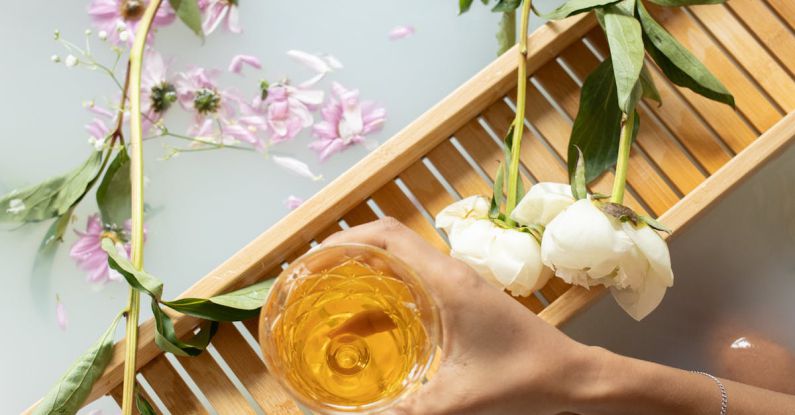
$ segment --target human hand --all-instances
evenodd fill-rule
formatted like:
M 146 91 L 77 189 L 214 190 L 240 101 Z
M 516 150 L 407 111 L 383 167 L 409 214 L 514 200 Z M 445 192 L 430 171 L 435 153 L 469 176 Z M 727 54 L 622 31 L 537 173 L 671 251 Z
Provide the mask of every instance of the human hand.
M 413 414 L 433 415 L 460 414 L 557 414 L 569 408 L 573 391 L 580 382 L 587 381 L 580 370 L 588 360 L 588 348 L 574 341 L 540 319 L 500 290 L 487 283 L 464 263 L 440 252 L 395 219 L 386 218 L 336 233 L 326 239 L 322 244 L 363 243 L 384 249 L 412 266 L 427 283 L 440 308 L 444 332 L 442 360 L 439 370 L 427 384 L 391 411 L 394 415 Z

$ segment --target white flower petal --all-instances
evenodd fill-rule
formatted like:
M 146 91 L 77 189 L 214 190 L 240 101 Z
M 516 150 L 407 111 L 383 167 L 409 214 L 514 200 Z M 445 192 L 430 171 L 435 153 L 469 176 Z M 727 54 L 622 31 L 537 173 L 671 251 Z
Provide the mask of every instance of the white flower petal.
M 495 235 L 494 231 L 495 227 L 489 220 L 483 219 L 464 219 L 456 222 L 451 230 L 448 234 L 451 246 L 451 250 L 450 255 L 466 263 L 471 267 L 487 281 L 496 286 L 502 288 L 502 286 L 499 282 L 489 266 L 488 262 L 488 258 Z
M 514 230 L 502 229 L 495 226 L 493 231 L 496 235 L 490 249 L 487 261 L 489 267 L 497 280 L 515 296 L 525 296 L 545 285 L 551 276 L 551 271 L 542 264 L 540 256 L 540 246 L 533 236 L 527 233 Z
M 648 275 L 639 289 L 620 289 L 612 287 L 611 292 L 617 303 L 633 318 L 638 321 L 642 320 L 660 304 L 668 287 L 658 278 L 650 278 Z
M 440 229 L 444 230 L 446 234 L 450 235 L 452 226 L 462 219 L 472 218 L 481 219 L 487 217 L 489 208 L 489 202 L 484 198 L 480 196 L 471 196 L 447 206 L 437 214 L 435 226 Z
M 307 164 L 296 159 L 289 157 L 276 156 L 272 156 L 272 160 L 279 166 L 300 176 L 306 177 L 316 181 L 322 179 L 322 175 L 317 175 L 313 173 Z
M 510 217 L 517 222 L 524 225 L 531 225 L 535 224 L 546 225 L 563 210 L 575 202 L 570 185 L 550 182 L 541 182 L 532 186 L 513 211 Z
M 287 55 L 299 63 L 318 73 L 323 73 L 331 71 L 332 69 L 328 62 L 319 56 L 302 51 L 296 50 L 287 50 Z
M 670 254 L 666 242 L 649 226 L 643 225 L 639 228 L 635 228 L 631 223 L 623 223 L 623 228 L 628 237 L 633 241 L 644 257 L 648 260 L 652 276 L 659 279 L 664 284 L 669 287 L 673 285 L 673 274 L 671 265 Z

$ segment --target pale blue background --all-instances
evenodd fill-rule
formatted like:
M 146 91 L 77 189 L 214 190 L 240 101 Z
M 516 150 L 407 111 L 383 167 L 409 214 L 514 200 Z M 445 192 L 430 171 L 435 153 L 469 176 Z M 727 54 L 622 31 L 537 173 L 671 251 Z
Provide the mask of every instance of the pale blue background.
M 384 131 L 375 137 L 382 141 L 411 121 L 494 58 L 497 17 L 475 2 L 472 12 L 458 18 L 455 0 L 367 1 L 289 1 L 244 1 L 243 36 L 213 34 L 203 46 L 179 26 L 161 32 L 157 45 L 167 54 L 175 56 L 178 69 L 190 62 L 224 68 L 234 53 L 257 54 L 264 62 L 266 75 L 273 80 L 287 74 L 299 81 L 310 74 L 283 55 L 289 49 L 333 53 L 346 67 L 331 77 L 384 104 L 389 114 Z M 795 348 L 795 339 L 790 324 L 795 307 L 790 299 L 795 289 L 795 195 L 795 150 L 791 150 L 723 202 L 721 206 L 679 237 L 672 247 L 677 283 L 660 309 L 642 324 L 633 323 L 608 297 L 566 329 L 578 339 L 627 353 L 689 368 L 710 368 L 708 348 L 715 343 L 714 326 L 723 321 L 735 321 L 737 337 L 751 326 Z M 318 167 L 328 180 L 317 183 L 289 176 L 258 156 L 232 151 L 187 154 L 166 162 L 158 160 L 164 150 L 155 143 L 147 149 L 148 202 L 163 209 L 148 220 L 147 269 L 166 280 L 166 297 L 178 294 L 288 212 L 281 202 L 292 193 L 306 198 L 366 154 L 361 147 L 349 151 Z M 84 12 L 87 1 L 51 1 L 19 2 L 0 16 L 0 40 L 2 46 L 0 118 L 0 192 L 33 183 L 71 168 L 89 152 L 82 125 L 92 118 L 80 106 L 82 100 L 102 97 L 114 89 L 102 76 L 50 63 L 49 55 L 63 52 L 51 39 L 52 30 L 58 27 L 66 38 L 79 41 L 89 22 Z M 51 277 L 31 276 L 31 265 L 45 226 L 32 226 L 12 232 L 0 232 L 0 260 L 3 286 L 0 296 L 4 341 L 0 349 L 0 401 L 4 413 L 18 413 L 41 396 L 77 355 L 93 342 L 126 301 L 126 286 L 112 283 L 99 291 L 93 290 L 62 249 Z M 55 293 L 59 293 L 69 313 L 70 328 L 62 333 L 54 322 Z M 418 30 L 414 37 L 398 42 L 387 41 L 387 32 L 397 24 L 413 24 Z M 283 149 L 309 161 L 306 135 Z M 89 199 L 78 212 L 81 228 L 93 205 Z M 228 77 L 242 87 L 246 81 Z M 68 235 L 67 247 L 73 243 L 75 235 Z M 93 407 L 114 408 L 105 402 Z

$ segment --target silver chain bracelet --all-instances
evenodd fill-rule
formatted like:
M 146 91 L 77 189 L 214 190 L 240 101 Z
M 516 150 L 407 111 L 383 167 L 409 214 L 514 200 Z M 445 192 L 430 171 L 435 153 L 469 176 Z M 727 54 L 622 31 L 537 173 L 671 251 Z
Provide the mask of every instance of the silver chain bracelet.
M 718 386 L 720 390 L 721 398 L 721 408 L 720 415 L 727 415 L 728 411 L 728 395 L 725 387 L 721 381 L 716 377 L 708 373 L 699 371 L 692 371 L 692 373 L 699 374 L 707 377 L 713 380 Z

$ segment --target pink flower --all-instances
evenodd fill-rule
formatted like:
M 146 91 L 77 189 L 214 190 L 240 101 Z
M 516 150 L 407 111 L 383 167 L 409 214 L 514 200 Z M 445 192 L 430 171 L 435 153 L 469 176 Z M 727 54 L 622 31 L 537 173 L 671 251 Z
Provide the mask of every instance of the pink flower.
M 88 13 L 98 30 L 105 31 L 108 35 L 108 40 L 115 45 L 132 45 L 136 28 L 149 2 L 148 0 L 92 0 L 88 9 Z M 167 1 L 163 1 L 157 12 L 153 21 L 153 27 L 161 27 L 171 24 L 175 18 L 175 12 Z
M 266 110 L 266 117 L 270 134 L 270 142 L 280 142 L 292 139 L 303 129 L 312 125 L 314 121 L 311 111 L 323 102 L 323 91 L 306 89 L 285 84 L 279 84 L 268 87 L 267 92 L 267 97 L 262 103 Z
M 297 208 L 303 203 L 304 203 L 304 199 L 297 197 L 293 195 L 290 195 L 284 202 L 285 205 L 288 209 L 293 210 Z
M 332 88 L 333 96 L 328 105 L 321 110 L 324 121 L 317 123 L 313 128 L 313 134 L 318 140 L 310 143 L 309 147 L 318 152 L 320 160 L 325 160 L 332 155 L 343 150 L 351 145 L 364 142 L 367 134 L 377 131 L 381 128 L 385 120 L 386 113 L 384 108 L 379 107 L 371 101 L 359 101 L 359 90 L 348 90 L 338 83 L 333 83 Z
M 56 296 L 56 321 L 59 328 L 63 331 L 67 330 L 68 324 L 68 319 L 67 314 L 65 308 L 63 304 L 58 296 Z
M 107 262 L 108 256 L 101 246 L 102 238 L 109 238 L 114 241 L 119 254 L 129 257 L 131 248 L 124 233 L 105 229 L 102 224 L 99 215 L 95 214 L 88 217 L 85 232 L 75 231 L 79 237 L 77 241 L 70 250 L 70 256 L 77 264 L 80 269 L 88 273 L 87 280 L 92 283 L 104 283 L 122 279 L 121 275 L 110 269 Z
M 228 71 L 234 73 L 238 74 L 242 74 L 243 65 L 247 65 L 260 70 L 262 66 L 260 61 L 256 57 L 249 55 L 241 55 L 243 54 L 234 56 L 228 68 Z
M 109 129 L 103 120 L 95 117 L 92 121 L 84 126 L 89 135 L 88 141 L 97 151 L 101 150 L 104 146 L 106 139 L 110 133 Z
M 238 0 L 199 0 L 198 4 L 204 15 L 203 30 L 206 36 L 210 34 L 224 21 L 226 28 L 229 32 L 241 34 L 242 30 L 239 24 L 239 19 Z
M 415 28 L 410 25 L 400 25 L 393 28 L 389 33 L 389 39 L 393 41 L 406 38 L 413 35 L 415 32 Z
M 151 49 L 146 51 L 141 83 L 141 111 L 143 115 L 143 129 L 145 133 L 151 130 L 152 125 L 160 121 L 165 113 L 177 99 L 176 89 L 168 73 L 168 66 L 161 55 L 155 51 Z

